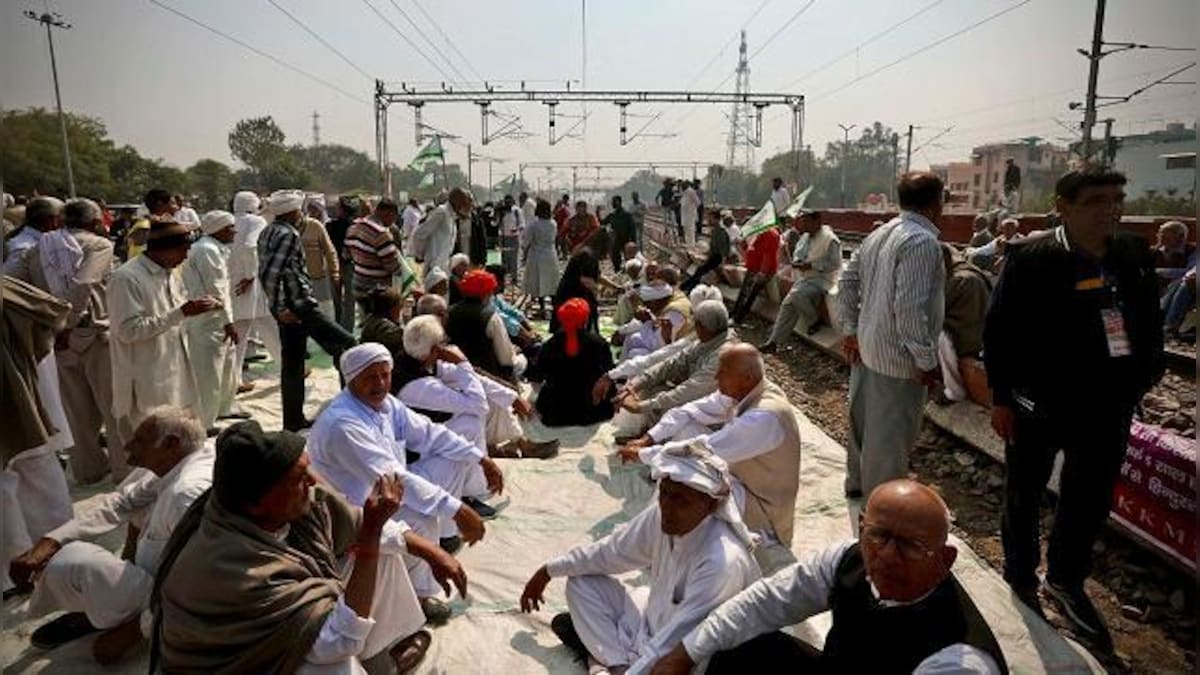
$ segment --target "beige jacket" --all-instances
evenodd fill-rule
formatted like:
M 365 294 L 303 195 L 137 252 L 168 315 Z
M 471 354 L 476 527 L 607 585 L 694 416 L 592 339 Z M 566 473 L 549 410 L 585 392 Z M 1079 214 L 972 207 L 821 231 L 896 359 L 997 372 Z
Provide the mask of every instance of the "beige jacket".
M 304 218 L 299 229 L 301 241 L 304 251 L 307 270 L 310 278 L 314 281 L 324 279 L 328 275 L 339 277 L 339 263 L 336 251 L 327 233 L 325 226 L 318 220 L 311 218 Z
M 764 410 L 776 415 L 785 433 L 785 440 L 776 448 L 747 460 L 731 464 L 730 471 L 746 488 L 746 501 L 743 514 L 745 523 L 752 531 L 773 530 L 781 543 L 788 547 L 792 545 L 795 504 L 798 490 L 801 453 L 800 433 L 794 410 L 783 391 L 776 385 L 764 379 L 757 388 L 742 400 L 737 409 L 739 416 L 752 409 Z

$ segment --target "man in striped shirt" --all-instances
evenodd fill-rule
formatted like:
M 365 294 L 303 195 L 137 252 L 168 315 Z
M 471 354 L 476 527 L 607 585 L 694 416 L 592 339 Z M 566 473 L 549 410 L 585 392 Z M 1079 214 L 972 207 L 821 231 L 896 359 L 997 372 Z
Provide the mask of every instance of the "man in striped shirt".
M 943 325 L 945 272 L 936 224 L 943 208 L 943 183 L 934 173 L 914 172 L 904 176 L 897 185 L 901 212 L 895 219 L 873 231 L 854 254 L 840 277 L 837 316 L 844 339 L 843 349 L 852 367 L 849 387 L 850 423 L 845 489 L 847 497 L 858 499 L 882 483 L 907 476 L 908 453 L 918 437 L 928 390 L 939 384 L 938 338 Z
M 393 276 L 401 270 L 400 253 L 400 243 L 395 241 L 391 233 L 392 226 L 396 223 L 399 211 L 397 203 L 389 198 L 383 198 L 378 203 L 372 216 L 356 220 L 347 231 L 345 243 L 355 268 L 354 287 L 356 297 L 361 301 L 374 288 L 391 286 Z
M 286 430 L 296 431 L 312 426 L 303 413 L 304 396 L 305 354 L 307 340 L 310 336 L 337 362 L 342 352 L 357 343 L 353 336 L 320 311 L 306 267 L 303 248 L 297 226 L 303 216 L 301 209 L 305 194 L 298 190 L 279 190 L 268 196 L 267 204 L 275 219 L 261 234 L 258 241 L 259 263 L 259 278 L 268 299 L 271 312 L 278 322 L 281 345 L 281 392 L 283 407 L 283 425 Z

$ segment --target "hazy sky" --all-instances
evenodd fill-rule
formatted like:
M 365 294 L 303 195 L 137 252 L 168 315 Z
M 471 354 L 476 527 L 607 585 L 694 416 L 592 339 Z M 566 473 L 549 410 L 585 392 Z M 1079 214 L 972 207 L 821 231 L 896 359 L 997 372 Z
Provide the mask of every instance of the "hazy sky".
M 588 89 L 733 89 L 737 50 L 732 37 L 745 24 L 751 55 L 751 91 L 802 93 L 808 98 L 804 141 L 819 152 L 842 133 L 837 123 L 865 125 L 878 120 L 899 130 L 916 123 L 914 166 L 965 157 L 977 143 L 1035 135 L 1062 142 L 1072 134 L 1054 119 L 1075 126 L 1079 118 L 1066 104 L 1083 98 L 1088 62 L 1074 50 L 1090 45 L 1094 1 L 1082 0 L 595 0 L 586 3 L 586 74 L 582 56 L 582 2 L 574 0 L 275 0 L 372 77 L 434 86 L 445 77 L 371 10 L 373 6 L 454 79 L 459 77 L 436 52 L 441 51 L 466 78 L 482 77 L 511 86 L 525 78 L 531 88 L 560 88 L 565 80 L 584 80 Z M 227 132 L 240 118 L 270 114 L 293 142 L 311 143 L 312 111 L 320 113 L 321 139 L 373 152 L 372 82 L 297 26 L 267 0 L 160 0 L 170 6 L 351 93 L 358 101 L 286 69 L 145 0 L 3 0 L 0 20 L 0 108 L 54 105 L 44 29 L 20 15 L 26 9 L 60 11 L 74 28 L 54 34 L 65 108 L 100 118 L 117 141 L 182 167 L 206 156 L 230 162 Z M 615 105 L 593 105 L 585 139 L 547 145 L 546 110 L 540 103 L 513 106 L 532 137 L 479 146 L 479 114 L 476 106 L 431 104 L 425 107 L 425 121 L 509 163 L 495 172 L 512 172 L 519 161 L 622 160 L 724 160 L 727 106 L 634 106 L 630 114 L 664 113 L 646 132 L 676 134 L 673 138 L 644 137 L 619 146 Z M 1106 39 L 1195 48 L 1199 4 L 1194 0 L 1109 0 Z M 1148 130 L 1173 120 L 1194 122 L 1197 109 L 1196 85 L 1159 86 L 1128 103 L 1101 111 L 1117 119 L 1118 134 Z M 1110 56 L 1102 62 L 1100 94 L 1123 95 L 1196 58 L 1196 53 L 1138 50 Z M 415 151 L 411 111 L 396 104 L 391 119 L 391 159 L 405 164 Z M 759 161 L 789 144 L 788 115 L 768 110 Z M 843 88 L 845 84 L 1014 5 L 1009 13 Z M 918 18 L 856 50 L 863 42 L 928 6 Z M 435 52 L 402 17 L 399 6 L 438 47 Z M 449 161 L 465 162 L 465 148 L 450 144 Z M 784 30 L 762 47 L 795 13 L 812 4 Z M 422 10 L 435 20 L 453 47 L 430 25 Z M 926 141 L 951 124 L 956 128 L 928 145 Z M 600 176 L 602 184 L 624 178 L 611 171 Z M 1177 79 L 1196 81 L 1196 68 Z M 630 119 L 631 131 L 646 120 Z M 560 119 L 560 132 L 574 122 Z

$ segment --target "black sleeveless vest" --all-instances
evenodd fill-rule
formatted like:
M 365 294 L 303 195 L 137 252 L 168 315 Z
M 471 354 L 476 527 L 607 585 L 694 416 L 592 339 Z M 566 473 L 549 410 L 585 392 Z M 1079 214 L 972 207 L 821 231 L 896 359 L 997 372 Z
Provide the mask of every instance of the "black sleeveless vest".
M 871 590 L 860 548 L 856 542 L 843 556 L 839 563 L 829 603 L 833 616 L 832 627 L 827 636 L 821 661 L 823 673 L 911 673 L 921 661 L 953 643 L 964 643 L 988 653 L 996 662 L 1002 672 L 1007 672 L 1007 666 L 994 635 L 965 591 L 951 574 L 924 599 L 911 605 L 896 607 L 881 607 Z
M 460 348 L 474 368 L 498 375 L 502 375 L 493 344 L 486 332 L 487 325 L 494 312 L 490 305 L 484 306 L 480 300 L 475 298 L 465 298 L 451 307 L 448 314 L 446 331 L 451 343 Z

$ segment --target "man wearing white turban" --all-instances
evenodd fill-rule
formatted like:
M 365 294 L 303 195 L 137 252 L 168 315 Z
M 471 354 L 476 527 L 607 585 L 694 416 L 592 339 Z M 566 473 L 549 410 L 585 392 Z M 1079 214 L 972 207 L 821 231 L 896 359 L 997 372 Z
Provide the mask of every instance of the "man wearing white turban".
M 200 221 L 203 236 L 193 244 L 182 267 L 182 274 L 185 290 L 189 298 L 211 297 L 217 300 L 219 308 L 215 311 L 189 318 L 185 324 L 190 352 L 189 362 L 195 379 L 198 417 L 206 429 L 212 427 L 218 418 L 229 414 L 238 380 L 235 369 L 236 347 L 239 337 L 234 325 L 231 309 L 232 304 L 228 270 L 229 246 L 234 240 L 235 217 L 230 212 L 216 210 L 206 213 Z
M 234 371 L 239 381 L 238 392 L 244 392 L 253 388 L 253 384 L 243 379 L 242 370 L 250 336 L 255 334 L 263 343 L 270 357 L 277 363 L 281 362 L 281 350 L 278 331 L 267 305 L 266 297 L 258 280 L 258 238 L 267 225 L 266 220 L 259 215 L 260 201 L 258 195 L 250 191 L 240 191 L 233 197 L 233 205 L 235 237 L 231 245 L 228 265 L 232 303 L 232 316 L 238 336 L 235 357 Z
M 337 361 L 356 341 L 352 335 L 320 311 L 306 267 L 301 239 L 297 227 L 303 216 L 301 211 L 305 195 L 301 190 L 279 190 L 268 196 L 268 207 L 275 219 L 263 233 L 258 242 L 259 263 L 258 278 L 268 299 L 271 312 L 277 321 L 281 346 L 281 391 L 283 406 L 283 427 L 295 432 L 311 425 L 303 413 L 305 356 L 307 341 L 310 337 Z
M 654 352 L 681 337 L 692 332 L 691 308 L 686 299 L 676 295 L 674 289 L 668 284 L 656 281 L 642 286 L 636 291 L 643 305 L 636 310 L 634 318 L 618 329 L 613 339 L 622 346 L 622 361 Z
M 566 577 L 567 613 L 557 615 L 550 624 L 557 635 L 577 656 L 589 658 L 589 672 L 649 673 L 651 667 L 716 608 L 760 578 L 760 571 L 750 551 L 755 542 L 730 501 L 730 475 L 724 462 L 698 443 L 657 456 L 650 475 L 659 481 L 656 499 L 631 521 L 603 539 L 573 549 L 541 566 L 526 585 L 519 604 L 525 613 L 541 608 L 545 587 L 553 577 Z M 615 575 L 642 570 L 649 578 L 648 597 L 641 588 L 631 592 Z
M 463 540 L 472 544 L 484 537 L 484 522 L 459 497 L 503 491 L 503 476 L 498 466 L 484 451 L 452 431 L 412 411 L 390 394 L 392 358 L 387 348 L 377 343 L 366 343 L 346 350 L 339 363 L 347 386 L 316 419 L 308 440 L 308 451 L 315 470 L 354 505 L 362 505 L 378 475 L 400 474 L 405 488 L 402 505 L 396 516 L 424 538 L 443 542 L 443 547 L 454 552 Z M 439 586 L 428 563 L 410 557 L 409 573 L 425 614 L 434 622 L 446 621 L 451 609 L 437 597 Z M 409 453 L 420 456 L 410 463 Z

